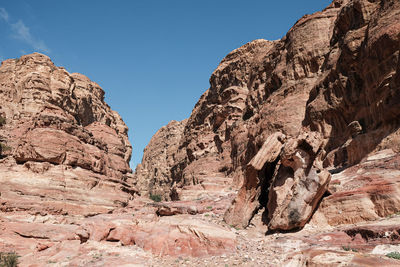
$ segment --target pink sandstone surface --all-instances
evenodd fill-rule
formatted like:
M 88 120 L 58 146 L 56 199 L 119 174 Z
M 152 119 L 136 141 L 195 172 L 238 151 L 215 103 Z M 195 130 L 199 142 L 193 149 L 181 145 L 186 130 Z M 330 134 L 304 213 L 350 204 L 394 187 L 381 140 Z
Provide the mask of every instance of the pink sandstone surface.
M 16 251 L 21 266 L 229 266 L 399 266 L 399 261 L 385 255 L 390 252 L 400 252 L 400 166 L 400 120 L 400 2 L 396 0 L 335 0 L 323 11 L 302 17 L 280 41 L 255 40 L 229 53 L 211 75 L 209 88 L 200 98 L 188 119 L 181 122 L 173 121 L 156 132 L 145 151 L 142 162 L 132 174 L 129 163 L 132 150 L 127 137 L 128 129 L 119 115 L 104 102 L 104 90 L 81 74 L 70 74 L 64 68 L 55 66 L 47 56 L 38 53 L 4 61 L 0 68 L 0 116 L 6 120 L 0 122 L 0 252 Z M 159 203 L 148 199 L 156 196 L 164 200 Z

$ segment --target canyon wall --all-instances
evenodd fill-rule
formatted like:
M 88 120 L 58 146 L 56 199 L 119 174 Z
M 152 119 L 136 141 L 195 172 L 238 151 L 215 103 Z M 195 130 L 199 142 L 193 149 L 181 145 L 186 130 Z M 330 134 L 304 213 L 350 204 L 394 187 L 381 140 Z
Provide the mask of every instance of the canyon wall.
M 399 70 L 400 24 L 400 2 L 393 0 L 370 1 L 364 0 L 334 0 L 324 11 L 302 17 L 282 39 L 277 41 L 255 40 L 229 53 L 211 75 L 209 89 L 201 96 L 181 133 L 179 144 L 174 154 L 174 164 L 168 163 L 165 167 L 170 173 L 169 184 L 171 189 L 184 188 L 203 176 L 231 176 L 232 186 L 240 188 L 236 198 L 225 216 L 226 223 L 245 228 L 260 209 L 264 209 L 263 221 L 273 230 L 288 230 L 302 227 L 310 218 L 323 197 L 325 202 L 335 194 L 328 188 L 333 175 L 363 162 L 369 154 L 385 151 L 399 152 L 400 74 Z M 164 195 L 171 195 L 170 191 L 163 186 Z
M 3 61 L 0 70 L 0 113 L 2 120 L 0 136 L 3 147 L 0 161 L 1 211 L 24 210 L 47 213 L 71 213 L 88 214 L 107 211 L 125 205 L 136 191 L 132 186 L 132 176 L 129 164 L 132 149 L 127 136 L 128 129 L 121 117 L 104 102 L 104 91 L 99 85 L 83 75 L 76 73 L 69 74 L 63 67 L 56 67 L 48 57 L 37 52 L 17 59 L 10 59 Z
M 172 189 L 171 168 L 175 163 L 175 154 L 177 150 L 186 121 L 186 120 L 180 122 L 176 121 L 172 121 L 165 126 L 158 130 L 156 134 L 152 138 L 149 143 L 145 148 L 142 163 L 137 165 L 134 177 L 138 189 L 143 196 L 160 196 L 167 200 L 175 199 L 176 195 Z

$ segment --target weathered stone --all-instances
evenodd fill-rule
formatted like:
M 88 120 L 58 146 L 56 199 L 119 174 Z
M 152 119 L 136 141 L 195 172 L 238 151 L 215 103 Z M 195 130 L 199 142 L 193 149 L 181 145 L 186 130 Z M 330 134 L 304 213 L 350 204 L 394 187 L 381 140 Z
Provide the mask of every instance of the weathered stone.
M 269 193 L 267 208 L 269 220 L 268 225 L 269 229 L 274 230 L 290 230 L 296 228 L 302 227 L 307 223 L 323 195 L 327 189 L 331 177 L 330 173 L 322 168 L 322 163 L 319 158 L 319 154 L 322 144 L 322 140 L 317 133 L 301 134 L 298 138 L 289 140 L 285 145 L 281 154 L 281 163 L 274 177 Z
M 332 176 L 332 181 L 329 187 L 331 195 L 323 199 L 318 210 L 315 215 L 315 224 L 318 221 L 325 222 L 330 225 L 351 224 L 366 221 L 371 221 L 386 217 L 400 212 L 400 156 L 391 150 L 383 150 L 368 157 L 359 164 Z
M 0 130 L 0 139 L 5 141 L 9 150 L 0 161 L 0 192 L 6 204 L 1 207 L 2 211 L 24 210 L 60 214 L 90 214 L 108 211 L 125 204 L 137 190 L 132 185 L 129 163 L 132 149 L 127 136 L 128 129 L 119 115 L 104 102 L 104 92 L 98 84 L 89 80 L 86 76 L 79 74 L 70 74 L 63 68 L 55 66 L 47 56 L 35 53 L 16 59 L 5 60 L 0 67 L 0 113 L 6 119 Z
M 278 132 L 268 137 L 259 151 L 247 166 L 243 186 L 239 191 L 231 207 L 225 215 L 224 220 L 229 224 L 239 227 L 246 227 L 255 213 L 260 206 L 259 199 L 264 188 L 266 187 L 261 185 L 267 185 L 272 180 L 272 176 L 274 173 L 276 162 L 284 143 L 285 137 L 282 133 Z
M 138 188 L 144 196 L 154 195 L 158 195 L 167 200 L 174 199 L 179 199 L 179 194 L 171 190 L 173 181 L 171 173 L 171 168 L 175 161 L 175 154 L 177 151 L 181 136 L 183 132 L 186 122 L 186 120 L 180 122 L 174 121 L 169 122 L 167 125 L 158 130 L 156 134 L 152 138 L 144 151 L 142 163 L 137 165 L 134 176 Z
M 167 167 L 171 170 L 169 186 L 164 186 L 165 194 L 184 195 L 185 190 L 203 189 L 196 184 L 202 184 L 202 177 L 227 177 L 232 179 L 232 187 L 241 188 L 235 201 L 225 217 L 226 221 L 241 227 L 246 226 L 254 213 L 268 202 L 271 210 L 267 212 L 271 229 L 286 229 L 303 226 L 321 198 L 329 181 L 328 171 L 335 173 L 357 164 L 370 153 L 390 148 L 400 152 L 399 120 L 400 84 L 399 60 L 400 2 L 392 0 L 375 1 L 357 0 L 336 0 L 323 11 L 301 17 L 282 39 L 277 41 L 255 40 L 229 53 L 221 62 L 210 78 L 210 87 L 200 98 L 187 122 L 174 155 L 174 162 Z M 282 132 L 290 141 L 285 144 L 285 150 L 274 165 L 267 168 L 271 178 L 276 173 L 272 189 L 275 193 L 269 192 L 270 179 L 248 178 L 266 174 L 249 167 L 267 139 L 275 132 Z M 295 139 L 304 134 L 311 138 L 318 135 L 319 143 L 314 147 L 299 147 Z M 301 215 L 291 216 L 296 219 L 289 227 L 288 216 L 298 208 Z M 303 200 L 293 194 L 303 194 L 307 204 L 299 204 Z M 306 169 L 299 165 L 304 159 L 311 168 Z
M 210 77 L 210 87 L 199 100 L 187 122 L 173 122 L 158 132 L 145 152 L 144 159 L 133 177 L 128 166 L 131 150 L 127 137 L 127 128 L 119 116 L 104 103 L 104 93 L 100 86 L 79 74 L 71 74 L 56 66 L 45 56 L 38 54 L 24 56 L 17 60 L 5 60 L 0 68 L 0 115 L 5 118 L 0 125 L 1 158 L 0 163 L 0 251 L 18 251 L 22 266 L 43 266 L 55 262 L 61 266 L 121 266 L 132 264 L 155 266 L 176 265 L 258 265 L 317 266 L 326 265 L 373 266 L 397 266 L 399 261 L 383 256 L 390 252 L 398 251 L 399 237 L 399 183 L 400 121 L 400 66 L 399 61 L 400 1 L 334 0 L 325 10 L 300 18 L 281 41 L 255 40 L 229 53 Z M 164 199 L 183 199 L 174 203 L 152 203 L 146 198 L 131 198 L 138 190 L 131 185 L 135 182 L 144 195 L 162 195 Z M 236 188 L 242 188 L 224 218 L 234 226 L 249 227 L 243 230 L 237 230 L 222 222 L 221 218 L 233 200 Z M 265 224 L 272 230 L 290 230 L 303 227 L 300 231 L 265 235 Z

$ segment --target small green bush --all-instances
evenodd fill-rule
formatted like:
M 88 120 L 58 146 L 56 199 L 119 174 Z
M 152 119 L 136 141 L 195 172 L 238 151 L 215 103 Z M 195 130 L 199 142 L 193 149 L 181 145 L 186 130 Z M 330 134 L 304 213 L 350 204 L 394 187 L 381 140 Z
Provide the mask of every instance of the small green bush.
M 400 260 L 400 253 L 398 252 L 391 252 L 385 255 L 387 256 L 387 257 L 395 259 Z
M 154 201 L 155 202 L 161 202 L 162 201 L 162 197 L 160 195 L 154 194 L 156 195 L 150 194 L 150 199 Z
M 352 248 L 349 246 L 342 246 L 343 250 L 347 251 L 358 252 L 358 250 L 354 248 Z
M 230 226 L 229 224 L 230 227 L 236 229 L 234 230 L 239 230 L 241 229 L 237 227 L 231 224 Z
M 7 144 L 0 143 L 1 149 L 0 151 L 10 151 L 13 149 L 11 147 L 6 145 Z
M 18 266 L 18 257 L 19 257 L 15 252 L 11 252 L 7 253 L 0 252 L 0 267 L 14 267 Z
M 0 116 L 0 127 L 6 124 L 6 119 L 4 117 Z

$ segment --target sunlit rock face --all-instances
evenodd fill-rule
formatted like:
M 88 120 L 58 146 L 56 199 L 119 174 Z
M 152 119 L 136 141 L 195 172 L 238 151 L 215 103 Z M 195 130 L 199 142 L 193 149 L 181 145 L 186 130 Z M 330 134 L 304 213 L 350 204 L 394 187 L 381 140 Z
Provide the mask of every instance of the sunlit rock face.
M 209 89 L 202 96 L 188 119 L 181 122 L 172 121 L 157 132 L 144 152 L 143 160 L 132 176 L 128 165 L 131 149 L 126 137 L 127 129 L 121 118 L 104 103 L 102 89 L 83 75 L 70 73 L 56 66 L 44 55 L 34 54 L 3 62 L 0 68 L 0 153 L 0 251 L 17 251 L 21 265 L 45 265 L 51 263 L 75 266 L 117 266 L 133 264 L 156 266 L 252 265 L 301 266 L 398 266 L 398 260 L 384 256 L 399 250 L 400 198 L 400 133 L 399 129 L 400 77 L 399 49 L 400 45 L 400 2 L 396 0 L 335 0 L 324 11 L 302 17 L 280 41 L 255 40 L 229 53 L 211 76 Z M 158 199 L 179 201 L 156 203 L 147 197 Z M 141 193 L 142 197 L 133 197 L 134 193 Z
M 6 204 L 1 207 L 5 210 L 37 210 L 54 213 L 86 213 L 105 211 L 125 204 L 135 191 L 128 183 L 132 173 L 129 164 L 132 149 L 127 136 L 128 129 L 121 117 L 104 102 L 104 91 L 99 85 L 83 75 L 75 73 L 70 74 L 64 68 L 55 66 L 48 56 L 36 53 L 3 61 L 0 70 L 0 115 L 6 120 L 0 130 L 1 139 L 8 149 L 3 151 L 0 163 L 1 198 Z
M 400 152 L 399 124 L 400 83 L 399 60 L 400 2 L 392 0 L 373 1 L 361 0 L 334 0 L 324 11 L 302 17 L 280 41 L 255 40 L 229 53 L 210 77 L 210 87 L 200 98 L 187 121 L 174 154 L 174 163 L 166 165 L 171 174 L 169 182 L 171 190 L 177 192 L 201 181 L 202 177 L 230 177 L 232 186 L 240 189 L 232 207 L 227 212 L 225 219 L 230 224 L 245 228 L 259 209 L 265 208 L 264 223 L 276 230 L 288 230 L 302 227 L 310 218 L 322 197 L 331 194 L 327 191 L 331 175 L 357 165 L 370 154 L 386 149 Z M 264 157 L 258 153 L 262 150 L 265 155 L 276 155 L 274 159 L 264 161 L 264 165 L 254 169 L 254 157 Z M 278 143 L 270 144 L 270 151 L 265 151 L 265 142 L 277 133 L 283 134 Z M 287 154 L 291 145 L 293 154 Z M 171 191 L 164 191 L 164 195 L 170 195 Z M 313 138 L 303 142 L 304 137 Z
M 171 176 L 171 168 L 175 163 L 175 156 L 187 120 L 179 122 L 177 121 L 171 121 L 165 126 L 158 130 L 156 134 L 151 139 L 148 145 L 146 146 L 141 164 L 138 164 L 135 171 L 134 178 L 138 189 L 143 197 L 153 195 L 159 196 L 167 200 L 176 199 L 177 195 L 172 191 L 170 190 L 173 182 Z

